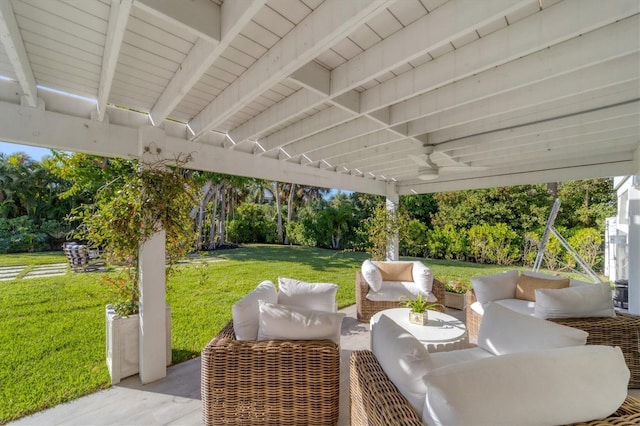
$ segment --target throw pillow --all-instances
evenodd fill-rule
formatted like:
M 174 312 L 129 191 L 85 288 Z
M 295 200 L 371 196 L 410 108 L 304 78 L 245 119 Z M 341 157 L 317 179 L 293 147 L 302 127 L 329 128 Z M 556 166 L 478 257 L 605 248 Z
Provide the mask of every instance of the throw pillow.
M 391 261 L 388 262 L 377 262 L 375 263 L 380 271 L 383 281 L 413 281 L 412 268 L 413 270 L 413 262 Z
M 587 345 L 505 355 L 452 365 L 432 370 L 424 376 L 427 392 L 423 414 L 423 423 L 431 425 L 476 425 L 571 424 L 605 418 L 617 410 L 627 396 L 627 386 L 630 375 L 620 348 L 607 346 Z
M 569 287 L 569 278 L 559 279 L 549 279 L 529 276 L 521 273 L 516 283 L 515 298 L 518 299 L 532 301 L 536 301 L 535 296 L 535 289 L 546 288 L 557 289 Z
M 309 309 L 322 311 L 333 312 L 337 312 L 336 299 L 335 301 L 338 285 L 331 283 L 310 283 L 290 278 L 278 277 L 279 286 L 279 290 L 277 303 L 286 305 L 297 306 Z
M 596 284 L 574 286 L 562 289 L 540 289 L 536 290 L 536 302 L 534 312 L 534 316 L 544 319 L 549 318 L 564 318 L 611 317 L 615 317 L 615 310 L 613 305 L 612 292 L 608 283 L 600 283 Z
M 259 300 L 264 300 L 269 302 L 276 303 L 278 297 L 276 287 L 272 282 L 267 280 L 262 282 L 252 291 L 232 306 L 232 318 L 235 335 L 237 340 L 256 340 L 259 326 L 259 309 L 258 304 Z
M 514 270 L 504 272 L 489 275 L 477 276 L 470 278 L 477 300 L 480 304 L 484 305 L 492 301 L 503 299 L 514 299 L 516 283 L 518 278 L 518 271 Z
M 375 292 L 379 291 L 382 285 L 382 276 L 379 269 L 374 263 L 367 259 L 363 263 L 361 268 L 361 272 L 365 280 L 368 284 L 371 290 Z
M 385 315 L 381 315 L 379 319 L 373 326 L 371 348 L 385 373 L 391 381 L 417 412 L 420 416 L 423 408 L 427 389 L 422 378 L 431 367 L 430 355 L 424 346 L 411 334 Z
M 586 344 L 588 333 L 579 329 L 554 323 L 518 313 L 497 303 L 489 303 L 485 308 L 478 334 L 477 344 L 481 348 L 496 355 L 502 355 L 511 353 L 532 351 L 570 346 L 578 346 Z
M 328 339 L 333 340 L 336 344 L 340 345 L 341 323 L 346 314 L 342 313 L 311 310 L 295 306 L 276 304 L 260 301 L 259 305 L 260 319 L 257 340 L 319 340 Z

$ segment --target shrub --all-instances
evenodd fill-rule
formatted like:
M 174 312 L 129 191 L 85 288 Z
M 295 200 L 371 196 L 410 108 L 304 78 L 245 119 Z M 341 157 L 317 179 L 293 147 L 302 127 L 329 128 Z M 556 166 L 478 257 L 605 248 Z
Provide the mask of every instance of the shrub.
M 471 255 L 475 257 L 477 262 L 482 263 L 492 263 L 500 265 L 509 265 L 520 259 L 520 256 L 517 241 L 517 233 L 504 223 L 500 223 L 493 225 L 486 224 L 474 225 L 469 231 L 469 242 Z
M 603 260 L 602 253 L 603 238 L 601 232 L 593 228 L 585 228 L 576 231 L 568 240 L 569 243 L 585 262 L 593 269 L 601 265 Z M 576 261 L 570 253 L 566 253 L 565 258 L 568 265 L 572 267 L 576 267 Z
M 10 219 L 4 218 L 0 218 L 0 253 L 31 252 L 44 250 L 46 247 L 47 235 L 39 230 L 37 225 L 27 216 L 22 216 Z
M 416 219 L 412 219 L 407 224 L 407 232 L 405 238 L 400 241 L 400 250 L 404 255 L 413 256 L 417 256 L 424 255 L 427 245 L 427 228 L 425 224 Z
M 230 221 L 227 227 L 227 235 L 229 240 L 238 243 L 260 243 L 275 242 L 276 226 L 274 221 L 267 218 L 266 206 L 252 203 L 244 203 L 237 208 L 236 215 L 234 219 Z

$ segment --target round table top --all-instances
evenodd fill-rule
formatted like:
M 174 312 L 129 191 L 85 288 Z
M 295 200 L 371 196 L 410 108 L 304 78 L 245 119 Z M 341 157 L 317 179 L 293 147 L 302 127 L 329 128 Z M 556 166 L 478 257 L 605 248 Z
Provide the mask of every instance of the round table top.
M 409 322 L 409 308 L 395 308 L 381 311 L 373 315 L 370 322 L 372 332 L 380 317 L 384 315 L 391 319 L 414 336 L 423 343 L 435 345 L 456 342 L 466 337 L 466 328 L 464 323 L 453 316 L 437 311 L 428 310 L 428 323 L 425 325 L 418 325 Z

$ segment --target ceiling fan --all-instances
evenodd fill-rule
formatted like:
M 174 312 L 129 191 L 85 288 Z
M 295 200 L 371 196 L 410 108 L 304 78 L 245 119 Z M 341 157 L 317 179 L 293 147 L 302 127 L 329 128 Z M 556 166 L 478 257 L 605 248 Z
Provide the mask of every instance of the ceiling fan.
M 471 166 L 463 162 L 459 162 L 444 153 L 435 151 L 435 145 L 423 144 L 424 154 L 420 155 L 409 154 L 409 156 L 419 167 L 418 174 L 418 178 L 425 181 L 432 180 L 439 178 L 441 173 L 448 173 L 476 171 L 482 171 L 487 169 L 487 167 L 475 166 Z

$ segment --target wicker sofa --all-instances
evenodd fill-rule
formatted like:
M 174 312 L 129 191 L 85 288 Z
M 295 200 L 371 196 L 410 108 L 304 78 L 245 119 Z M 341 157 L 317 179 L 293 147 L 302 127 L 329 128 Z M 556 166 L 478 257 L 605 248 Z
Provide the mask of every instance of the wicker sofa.
M 622 350 L 628 367 L 631 373 L 629 388 L 640 388 L 640 316 L 623 313 L 617 313 L 615 317 L 587 318 L 562 318 L 550 319 L 550 321 L 584 330 L 588 333 L 587 344 L 596 345 L 619 346 Z M 470 290 L 465 294 L 466 310 L 466 323 L 467 331 L 470 337 L 477 337 L 482 317 L 471 307 L 477 300 L 474 290 Z
M 371 426 L 416 426 L 423 425 L 420 417 L 413 409 L 406 399 L 389 379 L 371 351 L 353 351 L 350 358 L 350 413 L 352 426 L 366 425 Z M 629 396 L 616 412 L 608 418 L 579 424 L 591 426 L 610 425 L 631 425 L 640 424 L 640 401 Z
M 380 300 L 374 301 L 367 298 L 370 288 L 361 270 L 357 270 L 355 278 L 356 304 L 358 321 L 364 322 L 368 322 L 374 314 L 382 310 L 402 307 L 402 304 L 397 300 Z M 441 305 L 436 310 L 444 311 L 445 285 L 434 278 L 433 280 L 431 292 Z M 395 262 L 398 263 L 411 263 L 409 262 Z
M 340 352 L 338 345 L 331 340 L 299 340 L 237 341 L 231 321 L 202 349 L 201 368 L 201 390 L 203 422 L 207 425 L 221 424 L 230 425 L 295 425 L 299 424 L 320 425 L 332 425 L 337 423 L 339 412 Z

